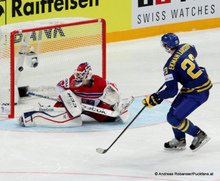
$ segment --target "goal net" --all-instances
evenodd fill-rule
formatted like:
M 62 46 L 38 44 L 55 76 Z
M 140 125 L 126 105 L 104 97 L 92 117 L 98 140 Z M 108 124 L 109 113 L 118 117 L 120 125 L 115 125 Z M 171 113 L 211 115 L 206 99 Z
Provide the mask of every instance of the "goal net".
M 43 91 L 48 94 L 54 93 L 54 88 L 59 81 L 71 76 L 76 68 L 80 63 L 87 62 L 91 65 L 94 73 L 106 78 L 106 32 L 105 21 L 101 19 L 69 18 L 54 18 L 56 19 L 51 19 L 5 25 L 0 27 L 0 109 L 1 107 L 0 114 L 10 118 L 17 116 L 16 114 L 23 105 L 27 104 L 22 97 L 20 90 L 28 88 L 37 91 Z M 29 99 L 29 103 L 33 99 Z

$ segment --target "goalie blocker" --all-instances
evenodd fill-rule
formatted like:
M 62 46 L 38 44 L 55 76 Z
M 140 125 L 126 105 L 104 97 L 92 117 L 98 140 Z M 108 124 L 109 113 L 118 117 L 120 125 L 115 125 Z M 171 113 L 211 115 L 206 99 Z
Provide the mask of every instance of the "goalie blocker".
M 128 99 L 115 103 L 115 108 L 112 110 L 106 109 L 102 107 L 97 107 L 86 104 L 81 104 L 79 99 L 74 93 L 69 90 L 66 90 L 60 94 L 60 99 L 64 106 L 65 107 L 59 107 L 41 106 L 37 108 L 25 111 L 19 119 L 19 124 L 26 127 L 33 126 L 39 126 L 62 127 L 67 127 L 82 126 L 82 121 L 81 114 L 84 114 L 94 118 L 99 119 L 103 117 L 108 117 L 110 121 L 116 121 L 121 120 L 119 121 L 125 122 L 128 116 L 128 112 L 127 107 L 132 103 L 134 98 L 132 97 Z M 101 104 L 107 104 L 102 101 L 101 100 Z M 102 95 L 106 98 L 106 93 Z M 107 97 L 109 100 L 108 96 Z

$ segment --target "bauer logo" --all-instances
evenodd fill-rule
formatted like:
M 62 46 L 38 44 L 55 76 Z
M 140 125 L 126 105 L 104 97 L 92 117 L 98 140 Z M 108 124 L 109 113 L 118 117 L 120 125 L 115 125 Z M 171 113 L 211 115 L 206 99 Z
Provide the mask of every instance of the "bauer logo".
M 69 97 L 72 104 L 67 103 L 70 104 L 68 105 L 75 107 L 73 108 L 77 108 L 77 105 L 75 100 L 72 96 L 72 94 L 68 93 L 67 94 Z
M 90 7 L 99 6 L 99 0 L 37 0 L 33 1 L 16 0 L 12 0 L 12 17 L 24 16 L 28 16 L 32 15 L 50 13 L 57 12 L 61 12 L 69 10 L 82 9 Z

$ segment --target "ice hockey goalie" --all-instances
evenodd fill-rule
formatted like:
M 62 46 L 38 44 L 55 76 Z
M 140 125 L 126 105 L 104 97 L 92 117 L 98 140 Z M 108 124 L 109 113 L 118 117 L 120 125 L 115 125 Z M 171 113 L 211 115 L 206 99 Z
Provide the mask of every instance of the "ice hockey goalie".
M 92 73 L 92 69 L 88 62 L 84 62 L 86 63 L 81 63 L 70 77 L 60 81 L 56 87 L 56 92 L 58 96 L 57 102 L 52 106 L 41 106 L 32 110 L 26 110 L 23 114 L 19 119 L 19 124 L 26 127 L 33 126 L 41 126 L 64 127 L 68 127 L 81 126 L 83 123 L 82 115 L 85 115 L 99 122 L 109 122 L 120 121 L 125 122 L 128 117 L 128 108 L 133 101 L 133 97 L 126 99 L 121 99 L 121 95 L 118 89 L 115 84 L 108 81 L 99 76 Z

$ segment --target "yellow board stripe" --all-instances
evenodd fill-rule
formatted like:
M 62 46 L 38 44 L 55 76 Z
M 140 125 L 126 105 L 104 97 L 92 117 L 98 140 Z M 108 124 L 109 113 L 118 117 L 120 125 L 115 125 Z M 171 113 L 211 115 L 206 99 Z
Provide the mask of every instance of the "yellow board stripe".
M 114 32 L 111 32 L 107 33 L 107 42 L 113 42 L 129 40 L 154 36 L 159 35 L 170 32 L 179 32 L 197 30 L 202 30 L 207 29 L 220 27 L 220 18 L 215 18 L 211 19 L 199 20 L 183 22 L 171 24 L 162 25 L 149 27 L 133 29 L 126 30 Z

